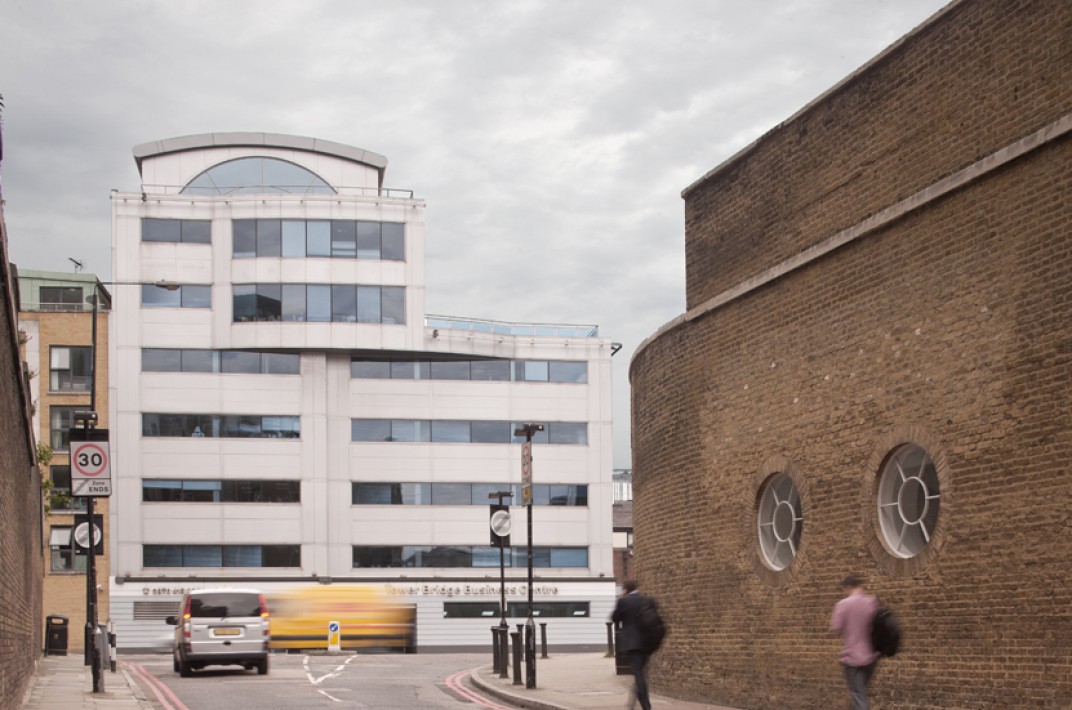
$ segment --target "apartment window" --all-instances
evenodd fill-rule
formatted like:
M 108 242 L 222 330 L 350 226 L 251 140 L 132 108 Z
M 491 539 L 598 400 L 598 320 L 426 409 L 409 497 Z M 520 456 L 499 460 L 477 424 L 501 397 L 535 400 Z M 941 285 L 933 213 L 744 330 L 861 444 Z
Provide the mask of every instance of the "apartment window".
M 49 387 L 52 392 L 87 392 L 91 389 L 92 369 L 92 347 L 50 346 L 50 372 Z
M 300 437 L 300 416 L 185 414 L 157 413 L 143 413 L 143 437 L 163 437 L 218 438 L 255 438 L 296 439 Z
M 67 312 L 84 310 L 83 291 L 82 287 L 58 287 L 42 286 L 39 290 L 39 306 L 42 311 L 54 311 Z
M 450 568 L 499 567 L 499 548 L 488 546 L 353 546 L 353 568 Z M 533 566 L 541 568 L 588 568 L 588 550 L 584 547 L 533 547 Z M 514 547 L 506 551 L 504 565 L 511 567 L 527 567 L 527 547 Z
M 346 284 L 326 285 L 310 284 L 235 284 L 233 288 L 233 322 L 273 321 L 405 324 L 404 287 L 368 286 Z
M 520 501 L 520 484 L 504 483 L 406 483 L 352 482 L 352 504 L 357 505 L 489 505 L 489 493 L 507 491 L 512 494 L 511 500 Z M 588 486 L 571 484 L 533 484 L 533 505 L 584 507 L 588 504 Z
M 288 258 L 322 257 L 400 261 L 404 260 L 404 223 L 343 220 L 233 220 L 233 258 L 279 257 Z
M 50 496 L 50 504 L 53 511 L 65 511 L 69 510 L 78 511 L 85 510 L 87 505 L 86 498 L 82 497 L 72 497 L 70 466 L 65 465 L 61 466 L 56 466 L 50 466 L 50 478 L 53 485 Z
M 50 531 L 49 539 L 50 555 L 50 572 L 85 572 L 87 565 L 87 551 L 78 548 L 73 542 L 72 528 L 68 526 L 53 526 Z
M 547 382 L 587 384 L 588 365 L 586 361 L 538 361 L 488 360 L 456 361 L 421 361 L 353 358 L 351 362 L 351 376 L 356 379 L 413 379 L 491 381 Z
M 145 544 L 143 548 L 143 567 L 249 567 L 266 568 L 301 567 L 301 545 L 177 545 Z
M 513 433 L 520 424 L 514 422 L 496 421 L 351 419 L 351 441 L 356 442 L 423 442 L 444 443 L 524 443 L 525 438 Z M 570 445 L 587 445 L 587 422 L 553 422 L 544 425 L 544 430 L 534 433 L 532 441 L 541 444 Z
M 174 290 L 151 284 L 143 284 L 141 290 L 141 306 L 148 308 L 211 308 L 211 286 L 186 284 L 177 286 Z
M 74 406 L 62 406 L 50 405 L 49 410 L 50 432 L 50 445 L 54 452 L 67 452 L 69 447 L 69 430 L 75 426 L 74 415 L 76 411 L 84 411 L 88 409 L 88 405 Z
M 165 242 L 211 244 L 211 220 L 194 220 L 143 218 L 141 224 L 143 242 Z
M 897 557 L 908 558 L 916 556 L 928 546 L 933 538 L 940 507 L 940 495 L 938 475 L 932 459 L 926 450 L 914 444 L 906 444 L 895 449 L 887 459 L 879 479 L 877 504 L 880 527 L 887 548 Z

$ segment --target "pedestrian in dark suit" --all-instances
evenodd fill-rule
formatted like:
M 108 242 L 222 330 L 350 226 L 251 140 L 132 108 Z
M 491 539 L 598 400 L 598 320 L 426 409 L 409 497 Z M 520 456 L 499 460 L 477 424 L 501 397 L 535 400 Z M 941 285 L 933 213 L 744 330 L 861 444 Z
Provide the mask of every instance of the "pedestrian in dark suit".
M 635 701 L 639 701 L 642 710 L 651 710 L 646 675 L 646 669 L 650 656 L 645 647 L 638 628 L 637 619 L 646 602 L 646 598 L 638 592 L 637 582 L 631 580 L 624 582 L 622 595 L 618 599 L 612 615 L 612 621 L 621 624 L 621 631 L 618 651 L 628 653 L 635 682 Z

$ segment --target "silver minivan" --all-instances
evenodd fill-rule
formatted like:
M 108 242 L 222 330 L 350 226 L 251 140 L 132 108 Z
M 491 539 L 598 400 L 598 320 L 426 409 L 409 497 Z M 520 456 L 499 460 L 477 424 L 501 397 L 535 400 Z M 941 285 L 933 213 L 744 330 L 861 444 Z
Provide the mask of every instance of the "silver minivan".
M 168 616 L 167 623 L 176 626 L 173 643 L 173 668 L 183 677 L 189 677 L 194 670 L 210 665 L 240 665 L 248 670 L 255 667 L 260 675 L 268 674 L 269 615 L 264 595 L 256 589 L 194 589 L 183 596 L 180 616 Z

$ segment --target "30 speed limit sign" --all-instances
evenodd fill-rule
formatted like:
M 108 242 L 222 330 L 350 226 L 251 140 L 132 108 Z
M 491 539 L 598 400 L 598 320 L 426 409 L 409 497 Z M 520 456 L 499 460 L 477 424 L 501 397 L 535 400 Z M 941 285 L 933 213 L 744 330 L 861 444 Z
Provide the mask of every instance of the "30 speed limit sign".
M 71 441 L 70 448 L 72 495 L 85 497 L 111 496 L 111 487 L 110 466 L 107 441 Z

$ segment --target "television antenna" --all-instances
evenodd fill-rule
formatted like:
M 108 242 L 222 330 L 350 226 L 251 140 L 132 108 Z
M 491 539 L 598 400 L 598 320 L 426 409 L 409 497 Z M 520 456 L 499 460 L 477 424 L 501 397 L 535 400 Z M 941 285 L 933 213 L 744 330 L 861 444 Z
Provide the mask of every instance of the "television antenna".
M 74 266 L 75 272 L 76 273 L 83 271 L 84 267 L 84 263 L 76 259 L 68 257 L 68 260 L 71 261 Z

